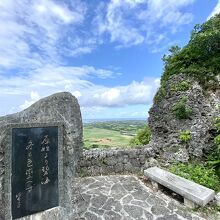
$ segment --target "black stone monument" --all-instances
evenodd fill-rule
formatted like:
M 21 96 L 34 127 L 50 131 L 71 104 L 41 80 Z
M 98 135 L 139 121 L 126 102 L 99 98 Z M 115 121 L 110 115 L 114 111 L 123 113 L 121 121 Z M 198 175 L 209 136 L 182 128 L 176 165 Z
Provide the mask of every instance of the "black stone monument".
M 59 205 L 58 175 L 58 126 L 49 126 L 47 127 L 39 127 L 17 128 L 12 128 L 12 166 L 11 187 L 12 217 L 13 219 L 22 217 L 46 210 Z

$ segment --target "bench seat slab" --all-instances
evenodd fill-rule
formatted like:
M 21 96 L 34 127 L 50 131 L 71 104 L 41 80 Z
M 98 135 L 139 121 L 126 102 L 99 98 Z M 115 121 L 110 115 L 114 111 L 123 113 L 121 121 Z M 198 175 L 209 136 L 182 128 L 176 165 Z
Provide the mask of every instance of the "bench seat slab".
M 185 198 L 201 206 L 205 206 L 208 202 L 214 199 L 215 194 L 214 190 L 208 188 L 200 185 L 196 183 L 181 177 L 164 170 L 157 167 L 152 167 L 145 170 L 144 171 L 144 175 L 151 179 L 152 180 L 166 187 L 179 194 Z

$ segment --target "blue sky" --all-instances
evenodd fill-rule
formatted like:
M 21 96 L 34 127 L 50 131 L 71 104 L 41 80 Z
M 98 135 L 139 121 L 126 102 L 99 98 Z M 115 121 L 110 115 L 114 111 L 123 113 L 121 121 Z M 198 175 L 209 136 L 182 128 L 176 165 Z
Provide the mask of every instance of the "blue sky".
M 169 47 L 176 44 L 185 45 L 189 39 L 191 31 L 195 24 L 204 22 L 211 16 L 220 11 L 220 0 L 106 0 L 0 0 L 0 91 L 0 115 L 8 114 L 23 110 L 39 99 L 57 92 L 68 91 L 77 97 L 81 107 L 83 119 L 108 118 L 146 118 L 154 95 L 159 86 L 160 77 L 163 71 L 162 55 L 167 53 Z

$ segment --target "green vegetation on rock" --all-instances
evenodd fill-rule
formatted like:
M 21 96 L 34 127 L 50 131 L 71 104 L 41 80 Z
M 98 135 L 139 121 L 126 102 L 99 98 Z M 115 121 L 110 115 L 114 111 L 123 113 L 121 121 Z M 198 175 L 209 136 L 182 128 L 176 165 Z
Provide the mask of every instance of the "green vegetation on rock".
M 192 110 L 186 103 L 187 101 L 187 97 L 185 97 L 183 98 L 173 106 L 172 111 L 175 114 L 176 118 L 181 119 L 189 119 L 192 114 L 193 111 Z
M 155 95 L 153 100 L 155 101 L 153 102 L 159 101 L 165 97 L 166 96 L 166 92 L 165 88 L 161 86 L 159 90 L 157 91 L 156 95 Z
M 189 90 L 190 86 L 191 86 L 189 81 L 181 81 L 183 82 L 179 82 L 178 84 L 172 84 L 170 90 L 173 91 L 177 92 L 178 91 L 185 91 Z
M 206 155 L 205 162 L 204 160 L 196 161 L 194 160 L 186 164 L 187 163 L 180 163 L 174 164 L 170 167 L 170 171 L 177 175 L 181 176 L 187 179 L 188 179 L 212 189 L 216 191 L 220 191 L 220 117 L 218 116 L 215 121 L 216 136 L 214 139 L 215 148 L 210 152 Z M 188 130 L 184 130 L 186 131 L 182 131 L 179 137 L 182 142 L 187 143 L 191 138 L 190 131 Z M 220 113 L 220 109 L 219 107 L 219 111 Z
M 185 143 L 188 143 L 190 141 L 191 137 L 191 132 L 188 130 L 183 131 L 181 132 L 179 137 L 181 141 L 181 142 Z
M 216 15 L 202 25 L 197 24 L 192 32 L 191 37 L 189 43 L 185 47 L 181 48 L 177 46 L 170 47 L 170 55 L 164 55 L 163 59 L 165 66 L 164 73 L 161 80 L 162 87 L 171 75 L 183 73 L 192 76 L 199 82 L 206 87 L 217 85 L 215 78 L 220 72 L 220 18 L 220 14 Z
M 216 76 L 220 74 L 220 14 L 217 14 L 202 25 L 196 24 L 191 34 L 191 37 L 187 45 L 181 48 L 177 45 L 173 46 L 169 49 L 170 54 L 164 55 L 162 59 L 164 62 L 164 71 L 161 80 L 161 86 L 156 95 L 154 101 L 160 100 L 162 98 L 167 94 L 165 89 L 167 80 L 173 75 L 182 74 L 192 77 L 200 83 L 205 89 L 208 88 L 215 89 L 220 87 L 217 79 L 216 81 Z M 185 82 L 173 88 L 176 91 L 187 91 L 190 85 Z
M 129 145 L 132 146 L 145 145 L 149 143 L 151 138 L 151 133 L 149 127 L 150 126 L 145 126 L 145 128 L 138 131 L 135 137 L 130 140 Z

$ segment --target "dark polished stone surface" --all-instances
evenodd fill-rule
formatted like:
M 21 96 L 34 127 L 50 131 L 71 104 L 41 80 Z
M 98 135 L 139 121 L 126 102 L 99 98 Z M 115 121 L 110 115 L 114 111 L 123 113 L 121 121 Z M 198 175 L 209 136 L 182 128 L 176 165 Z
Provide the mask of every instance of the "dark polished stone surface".
M 12 179 L 11 177 L 12 185 L 12 219 L 18 218 L 52 208 L 59 205 L 58 180 L 58 126 L 52 126 L 50 127 L 42 127 L 20 128 L 13 128 L 12 133 Z

